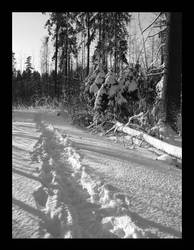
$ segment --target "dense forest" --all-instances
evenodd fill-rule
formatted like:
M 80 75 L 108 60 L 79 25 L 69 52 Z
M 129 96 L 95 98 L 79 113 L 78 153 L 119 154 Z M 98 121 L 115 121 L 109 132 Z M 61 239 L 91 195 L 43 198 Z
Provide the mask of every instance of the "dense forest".
M 65 12 L 61 13 L 51 12 L 45 26 L 49 35 L 43 38 L 40 58 L 41 64 L 41 73 L 32 68 L 32 56 L 27 57 L 25 63 L 25 71 L 16 70 L 16 61 L 14 52 L 12 52 L 12 100 L 13 106 L 40 106 L 49 105 L 55 107 L 61 106 L 68 110 L 74 123 L 92 128 L 108 131 L 116 121 L 128 124 L 156 136 L 159 129 L 169 126 L 177 133 L 182 133 L 181 123 L 182 95 L 182 14 L 175 12 L 153 12 L 153 21 L 144 29 L 141 20 L 141 13 L 119 12 Z M 49 42 L 53 43 L 52 61 L 54 66 L 50 67 L 51 63 L 50 59 Z M 133 22 L 137 24 L 135 29 Z

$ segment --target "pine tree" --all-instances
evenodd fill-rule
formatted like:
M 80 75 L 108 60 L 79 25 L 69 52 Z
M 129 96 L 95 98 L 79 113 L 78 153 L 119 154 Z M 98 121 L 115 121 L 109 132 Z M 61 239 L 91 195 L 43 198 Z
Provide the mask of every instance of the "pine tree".
M 99 31 L 99 37 L 97 47 L 96 47 L 99 52 L 100 57 L 100 61 L 102 62 L 105 72 L 106 72 L 107 66 L 107 59 L 109 55 L 113 55 L 114 57 L 114 71 L 117 72 L 119 63 L 123 63 L 127 64 L 128 63 L 126 58 L 127 48 L 127 38 L 128 34 L 126 26 L 130 22 L 131 18 L 131 14 L 127 12 L 99 12 L 97 16 L 96 14 L 98 33 Z
M 31 72 L 33 69 L 31 61 L 32 57 L 30 56 L 29 55 L 26 59 L 25 66 L 26 64 L 26 69 L 25 69 L 27 73 L 31 74 Z
M 77 26 L 77 33 L 82 32 L 83 37 L 87 37 L 87 41 L 85 45 L 87 48 L 87 62 L 86 75 L 90 74 L 89 73 L 90 67 L 90 50 L 91 42 L 94 40 L 96 32 L 95 19 L 96 21 L 96 13 L 92 12 L 80 12 L 76 14 L 77 21 L 76 19 Z
M 58 96 L 59 99 L 59 90 L 58 73 L 58 62 L 59 44 L 59 36 L 62 20 L 63 13 L 53 12 L 51 14 L 50 12 L 50 17 L 47 21 L 45 25 L 46 28 L 47 26 L 48 33 L 51 38 L 54 42 L 54 47 L 55 49 L 54 54 L 52 58 L 55 62 L 55 96 Z
M 16 73 L 16 67 L 15 69 L 16 63 L 15 54 L 16 53 L 12 52 L 12 75 L 13 77 Z

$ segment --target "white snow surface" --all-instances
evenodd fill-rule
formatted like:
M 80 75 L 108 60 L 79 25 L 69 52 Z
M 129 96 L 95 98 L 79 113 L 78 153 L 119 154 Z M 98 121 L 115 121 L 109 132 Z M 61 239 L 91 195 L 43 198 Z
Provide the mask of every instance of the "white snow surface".
M 123 149 L 113 143 L 94 136 L 89 136 L 87 132 L 77 129 L 59 118 L 54 113 L 42 112 L 15 112 L 13 114 L 13 192 L 13 216 L 12 221 L 13 225 L 12 234 L 13 238 L 150 238 L 181 237 L 181 170 L 174 169 L 170 166 L 154 160 L 145 157 L 143 161 L 137 153 Z M 147 204 L 150 198 L 152 203 Z

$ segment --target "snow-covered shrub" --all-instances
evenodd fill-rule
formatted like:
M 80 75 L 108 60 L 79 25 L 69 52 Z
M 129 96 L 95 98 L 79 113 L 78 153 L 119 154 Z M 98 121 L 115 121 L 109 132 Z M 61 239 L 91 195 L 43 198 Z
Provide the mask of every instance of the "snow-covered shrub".
M 81 94 L 85 101 L 87 102 L 88 106 L 93 108 L 96 96 L 98 91 L 102 84 L 105 79 L 105 74 L 102 68 L 101 64 L 97 65 L 94 71 L 90 73 L 90 74 L 86 79 L 84 83 L 84 89 Z
M 121 73 L 117 81 L 115 73 L 110 70 L 106 75 L 105 80 L 102 84 L 100 88 L 97 92 L 94 104 L 94 110 L 100 113 L 104 114 L 108 111 L 113 113 L 118 119 L 125 117 L 126 120 L 128 116 L 133 114 L 132 109 L 133 104 L 139 100 L 139 95 L 138 84 L 139 86 L 138 78 L 139 76 L 138 69 L 131 65 L 125 68 Z M 100 78 L 95 78 L 98 79 Z
M 117 92 L 118 86 L 118 84 L 116 80 L 115 74 L 111 71 L 106 75 L 106 78 L 104 82 L 101 86 L 97 93 L 94 105 L 94 110 L 96 110 L 104 113 L 105 111 L 108 107 L 109 101 L 113 98 L 114 98 Z
M 157 90 L 158 92 L 158 98 L 159 100 L 160 84 L 156 85 L 161 76 L 147 76 L 139 64 L 131 64 L 126 67 L 121 71 L 119 76 L 117 77 L 113 71 L 111 70 L 105 75 L 102 64 L 98 62 L 99 63 L 95 65 L 95 69 L 86 80 L 84 87 L 83 95 L 89 108 L 93 110 L 93 114 L 98 114 L 93 117 L 93 122 L 96 118 L 99 121 L 109 120 L 114 118 L 122 122 L 127 122 L 129 117 L 130 117 L 141 112 L 146 113 L 147 111 L 147 115 L 142 124 L 146 127 L 148 123 L 149 130 L 155 122 L 155 118 L 153 115 L 154 112 L 150 113 L 157 98 Z M 155 108 L 155 113 L 159 112 Z
M 127 121 L 127 118 L 132 115 L 133 115 L 134 111 L 134 107 L 135 103 L 139 101 L 139 89 L 138 84 L 139 86 L 138 79 L 138 72 L 134 65 L 131 65 L 127 67 L 121 72 L 119 79 L 118 77 L 118 89 L 117 94 L 115 97 L 115 101 L 118 106 L 118 119 L 123 119 L 123 121 Z
M 122 92 L 126 90 L 130 93 L 131 92 L 135 91 L 138 87 L 137 77 L 137 73 L 134 69 L 133 67 L 126 67 L 122 72 L 121 70 L 121 74 L 118 80 L 119 84 L 119 87 Z
M 99 67 L 99 72 L 98 72 L 96 77 L 92 85 L 91 85 L 89 90 L 92 95 L 93 93 L 95 97 L 97 93 L 105 79 L 105 74 L 102 68 L 103 67 Z

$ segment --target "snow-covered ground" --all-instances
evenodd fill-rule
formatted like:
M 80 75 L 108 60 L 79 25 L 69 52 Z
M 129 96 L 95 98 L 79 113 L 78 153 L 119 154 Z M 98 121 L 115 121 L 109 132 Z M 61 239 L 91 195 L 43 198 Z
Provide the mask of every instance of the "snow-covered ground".
M 23 111 L 14 110 L 13 115 L 13 137 L 12 141 L 13 151 L 13 183 L 12 234 L 13 238 L 182 238 L 182 171 L 162 161 L 156 161 L 156 154 L 145 149 L 127 149 L 123 146 L 98 135 L 92 135 L 87 131 L 72 126 L 67 119 L 56 115 L 57 112 Z

